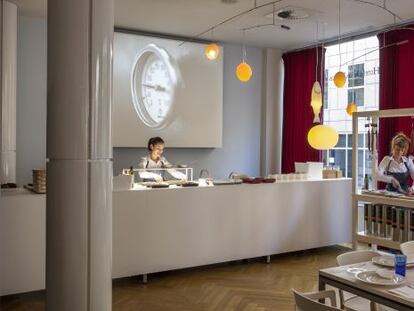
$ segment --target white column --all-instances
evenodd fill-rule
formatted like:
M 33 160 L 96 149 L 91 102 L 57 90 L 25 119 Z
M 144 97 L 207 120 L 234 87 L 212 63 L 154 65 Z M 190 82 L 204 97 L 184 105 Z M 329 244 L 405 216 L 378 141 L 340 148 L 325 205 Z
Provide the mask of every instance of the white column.
M 112 75 L 113 10 L 113 0 L 48 0 L 48 87 L 47 120 L 48 193 L 47 198 L 46 305 L 47 311 L 83 311 L 87 310 L 102 311 L 111 310 L 112 292 L 111 288 L 112 224 L 112 154 L 111 131 Z
M 1 73 L 2 77 L 1 116 L 1 155 L 0 178 L 1 184 L 16 182 L 16 79 L 17 45 L 17 8 L 16 4 L 6 1 L 1 1 L 2 5 L 2 30 L 1 34 L 2 42 L 2 69 Z
M 282 61 L 282 51 L 275 49 L 266 49 L 265 54 L 265 84 L 264 93 L 263 116 L 262 120 L 263 124 L 263 128 L 262 132 L 264 136 L 262 140 L 263 144 L 262 151 L 262 175 L 267 175 L 273 173 L 281 173 L 281 167 L 282 134 L 283 112 L 283 83 L 284 73 Z
M 4 71 L 2 66 L 3 60 L 2 62 L 3 48 L 3 34 L 2 36 L 3 28 L 3 0 L 0 0 L 0 72 Z M 3 139 L 1 133 L 0 136 L 0 171 L 2 171 L 3 155 L 2 149 L 3 143 L 2 144 Z M 1 130 L 3 125 L 2 116 L 2 112 L 3 108 L 1 103 L 0 105 L 0 128 Z M 0 74 L 0 98 L 2 98 L 3 91 L 2 78 L 2 74 Z M 0 173 L 0 185 L 2 182 L 2 176 L 1 178 L 2 173 Z M 1 188 L 0 190 L 0 201 L 1 199 Z

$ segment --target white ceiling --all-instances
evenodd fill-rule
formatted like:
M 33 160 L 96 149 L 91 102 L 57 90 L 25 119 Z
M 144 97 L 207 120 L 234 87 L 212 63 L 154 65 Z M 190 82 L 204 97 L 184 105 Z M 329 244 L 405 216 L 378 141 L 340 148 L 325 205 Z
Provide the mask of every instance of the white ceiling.
M 229 18 L 239 13 L 254 7 L 255 0 L 239 0 L 234 4 L 226 4 L 218 0 L 114 0 L 115 6 L 115 26 L 144 31 L 192 37 Z M 315 24 L 320 23 L 320 39 L 324 31 L 324 39 L 330 39 L 338 36 L 338 0 L 281 0 L 275 6 L 276 11 L 291 5 L 308 10 L 310 18 L 299 21 L 276 21 L 277 24 L 284 24 L 290 27 L 288 31 L 274 26 L 257 28 L 246 32 L 246 44 L 254 46 L 282 48 L 286 50 L 303 47 L 315 43 L 317 33 Z M 342 34 L 359 33 L 378 29 L 394 22 L 392 15 L 381 9 L 353 0 L 341 0 L 342 12 Z M 264 17 L 273 11 L 272 5 L 251 12 L 218 28 L 214 32 L 214 39 L 226 42 L 237 43 L 243 43 L 242 28 L 272 22 L 272 20 Z M 387 7 L 403 18 L 405 21 L 414 20 L 414 0 L 386 0 Z M 46 6 L 47 0 L 13 0 L 19 4 L 21 15 L 38 16 L 46 16 Z M 258 6 L 272 2 L 271 0 L 256 0 Z M 383 5 L 384 0 L 363 0 L 365 1 Z M 200 38 L 210 39 L 212 34 L 208 33 Z

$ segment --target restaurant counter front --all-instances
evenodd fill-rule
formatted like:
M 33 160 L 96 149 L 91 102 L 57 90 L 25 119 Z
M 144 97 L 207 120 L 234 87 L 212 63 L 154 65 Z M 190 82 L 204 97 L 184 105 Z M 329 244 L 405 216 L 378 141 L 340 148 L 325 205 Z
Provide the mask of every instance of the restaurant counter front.
M 344 243 L 351 241 L 351 179 L 341 177 L 340 179 L 280 181 L 272 184 L 248 184 L 205 187 L 180 187 L 143 190 L 139 187 L 134 190 L 113 190 L 113 277 L 117 278 L 229 261 L 308 249 Z
M 248 184 L 202 187 L 177 187 L 161 189 L 133 190 L 113 190 L 113 277 L 117 278 L 262 256 L 332 245 L 351 241 L 351 179 L 346 179 L 325 180 L 281 181 L 271 184 Z M 0 210 L 0 247 L 1 251 L 0 270 L 0 296 L 36 290 L 41 290 L 45 288 L 46 210 L 46 195 L 32 193 L 24 189 L 17 189 L 13 191 L 2 191 Z

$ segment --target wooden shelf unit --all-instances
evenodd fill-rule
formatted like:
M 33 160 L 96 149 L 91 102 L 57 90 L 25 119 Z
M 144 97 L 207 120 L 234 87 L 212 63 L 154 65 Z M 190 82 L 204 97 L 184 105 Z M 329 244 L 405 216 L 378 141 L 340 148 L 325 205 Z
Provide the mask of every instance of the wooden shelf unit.
M 358 207 L 360 202 L 364 202 L 410 208 L 414 208 L 414 200 L 401 198 L 395 198 L 378 195 L 368 194 L 362 194 L 358 188 L 358 125 L 359 119 L 371 118 L 373 122 L 379 124 L 379 119 L 382 118 L 407 117 L 414 117 L 414 108 L 408 108 L 404 109 L 396 109 L 369 111 L 357 112 L 353 113 L 352 122 L 352 143 L 353 148 L 352 157 L 352 205 L 353 241 L 352 241 L 354 250 L 357 246 L 357 242 L 363 242 L 368 243 L 374 246 L 377 245 L 394 249 L 399 249 L 400 243 L 386 238 L 373 235 L 368 235 L 358 230 Z M 373 171 L 378 165 L 378 155 L 375 145 L 372 154 L 373 154 L 372 167 Z M 376 190 L 377 181 L 374 174 L 372 174 L 372 184 Z

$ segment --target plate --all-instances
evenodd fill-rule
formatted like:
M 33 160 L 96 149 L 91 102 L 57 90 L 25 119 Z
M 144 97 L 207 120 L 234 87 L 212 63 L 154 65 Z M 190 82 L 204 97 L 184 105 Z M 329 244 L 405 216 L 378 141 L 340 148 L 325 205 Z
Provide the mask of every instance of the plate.
M 394 278 L 395 274 L 395 273 L 394 269 L 390 269 L 385 268 L 381 269 L 376 270 L 376 273 L 381 277 L 386 279 L 390 279 Z
M 389 256 L 386 255 L 382 256 L 376 256 L 372 258 L 372 262 L 379 265 L 389 267 L 394 267 L 394 258 L 393 256 Z M 407 267 L 413 267 L 414 265 L 414 256 L 412 255 L 408 255 L 407 258 Z
M 379 265 L 389 267 L 394 267 L 394 257 L 392 256 L 376 256 L 372 258 L 372 262 Z
M 348 268 L 347 271 L 348 273 L 356 275 L 354 274 L 356 274 L 360 272 L 364 272 L 368 270 L 367 269 L 355 267 L 350 267 L 352 268 Z
M 365 283 L 376 285 L 389 286 L 399 285 L 405 282 L 405 278 L 399 275 L 394 275 L 394 277 L 390 279 L 384 278 L 383 278 L 376 273 L 376 271 L 363 271 L 355 274 L 355 278 Z

